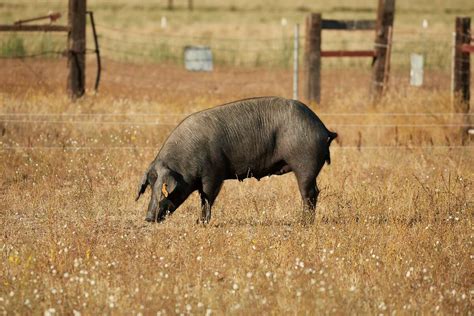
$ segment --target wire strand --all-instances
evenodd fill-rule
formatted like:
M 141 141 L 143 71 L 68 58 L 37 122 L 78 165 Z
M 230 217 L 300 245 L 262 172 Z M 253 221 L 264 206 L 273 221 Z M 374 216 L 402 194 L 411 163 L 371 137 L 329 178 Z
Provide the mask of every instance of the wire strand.
M 64 51 L 44 51 L 44 52 L 32 54 L 24 55 L 3 56 L 0 56 L 0 59 L 18 59 L 35 58 L 44 56 L 49 55 L 57 55 L 64 56 Z
M 121 150 L 156 149 L 160 146 L 155 146 L 6 146 L 0 147 L 0 151 L 21 150 Z M 331 147 L 331 150 L 336 149 L 349 150 L 380 149 L 405 149 L 409 150 L 414 149 L 461 149 L 470 150 L 474 149 L 474 146 L 461 146 L 439 145 L 426 146 L 420 145 L 409 145 L 403 146 L 399 145 L 375 146 L 365 145 L 367 146 L 335 146 Z
M 10 113 L 0 113 L 0 116 L 68 116 L 66 117 L 75 116 L 145 116 L 177 116 L 179 117 L 191 115 L 193 113 L 168 113 L 146 112 L 139 113 L 137 112 L 108 113 L 50 113 L 46 112 L 42 113 L 14 112 Z M 374 112 L 356 112 L 352 113 L 348 112 L 318 112 L 317 115 L 326 116 L 452 116 L 450 115 L 459 116 L 473 116 L 474 113 L 445 112 Z
M 290 36 L 286 37 L 248 37 L 244 38 L 220 37 L 215 37 L 179 35 L 160 34 L 159 32 L 152 33 L 150 32 L 144 32 L 127 30 L 119 28 L 112 27 L 101 24 L 96 24 L 97 28 L 101 28 L 115 32 L 119 32 L 123 34 L 130 34 L 142 36 L 150 36 L 155 38 L 158 37 L 162 38 L 179 39 L 193 39 L 210 40 L 225 41 L 229 42 L 238 41 L 257 42 L 266 41 L 280 41 L 285 38 L 290 40 L 294 38 Z
M 165 126 L 176 126 L 177 124 L 166 123 L 160 122 L 147 122 L 117 121 L 93 121 L 81 120 L 83 121 L 75 120 L 68 121 L 60 120 L 18 120 L 0 119 L 0 122 L 9 123 L 41 124 L 101 124 L 124 125 L 142 125 Z M 472 127 L 468 124 L 335 124 L 327 123 L 328 126 L 332 127 L 336 127 L 345 128 L 347 127 L 354 128 L 352 127 L 369 128 L 420 128 L 463 127 Z

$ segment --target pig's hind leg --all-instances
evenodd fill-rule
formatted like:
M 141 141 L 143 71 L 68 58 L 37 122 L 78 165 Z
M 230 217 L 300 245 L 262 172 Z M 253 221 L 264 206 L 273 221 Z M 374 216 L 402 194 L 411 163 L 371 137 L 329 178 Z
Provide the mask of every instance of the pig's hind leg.
M 325 161 L 323 161 L 312 166 L 306 166 L 306 168 L 295 170 L 295 174 L 297 179 L 299 189 L 303 202 L 303 224 L 310 224 L 314 223 L 315 217 L 315 211 L 319 193 L 320 192 L 318 188 L 316 179 Z
M 297 179 L 299 188 L 303 202 L 303 224 L 310 224 L 314 223 L 315 215 L 315 210 L 318 198 L 319 192 L 316 181 L 316 175 L 297 175 Z

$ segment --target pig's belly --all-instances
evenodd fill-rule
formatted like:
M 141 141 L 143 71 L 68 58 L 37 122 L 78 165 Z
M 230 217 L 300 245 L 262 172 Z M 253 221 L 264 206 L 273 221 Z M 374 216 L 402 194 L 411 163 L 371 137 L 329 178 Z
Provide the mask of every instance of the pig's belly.
M 266 176 L 277 175 L 281 175 L 292 171 L 289 165 L 283 160 L 280 160 L 276 162 L 267 166 L 254 166 L 250 165 L 246 166 L 240 166 L 237 170 L 233 170 L 227 174 L 227 179 L 237 179 L 243 181 L 244 179 L 253 177 L 259 180 L 261 178 Z

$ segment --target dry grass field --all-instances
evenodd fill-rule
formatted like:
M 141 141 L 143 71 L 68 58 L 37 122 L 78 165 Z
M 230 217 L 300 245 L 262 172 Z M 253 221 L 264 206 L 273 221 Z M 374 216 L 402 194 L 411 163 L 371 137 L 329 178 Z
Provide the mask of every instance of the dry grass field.
M 195 75 L 170 67 L 155 66 L 156 73 L 182 77 L 181 84 L 189 94 L 162 84 L 155 89 L 128 90 L 110 79 L 100 95 L 90 95 L 72 104 L 61 90 L 52 91 L 46 86 L 11 90 L 0 97 L 2 113 L 11 113 L 1 123 L 0 167 L 2 171 L 0 208 L 2 260 L 1 266 L 0 309 L 7 314 L 40 314 L 47 311 L 68 315 L 75 311 L 85 314 L 284 314 L 340 314 L 363 313 L 375 314 L 414 313 L 468 314 L 473 311 L 472 226 L 472 185 L 473 167 L 472 148 L 458 146 L 456 129 L 435 127 L 365 128 L 352 124 L 457 124 L 456 115 L 393 117 L 379 116 L 384 112 L 451 112 L 449 96 L 429 90 L 413 90 L 395 86 L 384 102 L 383 108 L 364 105 L 363 87 L 355 84 L 348 97 L 329 89 L 331 108 L 316 109 L 328 126 L 340 134 L 339 142 L 332 146 L 333 164 L 325 167 L 319 177 L 319 185 L 322 190 L 314 227 L 303 227 L 299 225 L 301 203 L 294 177 L 290 175 L 260 180 L 228 181 L 219 196 L 210 226 L 204 227 L 194 224 L 199 214 L 198 198 L 194 195 L 171 217 L 162 224 L 151 225 L 144 222 L 147 198 L 134 202 L 135 189 L 142 173 L 171 129 L 182 117 L 179 113 L 187 113 L 214 105 L 227 99 L 285 91 L 278 80 L 271 87 L 251 85 L 245 93 L 207 84 L 208 91 L 193 83 Z M 109 63 L 111 69 L 120 68 L 140 74 L 142 67 Z M 364 111 L 369 115 L 344 117 L 330 115 L 349 111 L 353 113 Z M 212 73 L 215 82 L 225 82 L 226 72 Z M 278 77 L 283 75 L 276 71 L 258 76 Z M 337 76 L 328 73 L 327 77 L 336 82 Z M 250 81 L 254 73 L 239 79 Z M 46 115 L 18 115 L 26 112 Z
M 378 105 L 369 101 L 370 72 L 367 65 L 323 67 L 322 104 L 310 106 L 339 137 L 331 147 L 332 165 L 324 167 L 317 180 L 321 191 L 315 224 L 309 227 L 300 226 L 301 202 L 294 175 L 226 182 L 216 202 L 209 226 L 195 224 L 200 212 L 198 195 L 194 195 L 161 225 L 144 222 L 149 192 L 138 202 L 134 201 L 137 186 L 142 174 L 173 127 L 189 113 L 240 98 L 264 95 L 291 96 L 291 71 L 284 67 L 238 67 L 222 63 L 211 73 L 190 73 L 174 62 L 149 64 L 136 55 L 133 62 L 106 53 L 100 93 L 92 92 L 94 59 L 88 59 L 88 90 L 85 97 L 72 103 L 65 93 L 66 66 L 63 59 L 14 60 L 0 58 L 0 315 L 165 315 L 182 314 L 215 315 L 423 314 L 470 315 L 474 312 L 473 184 L 474 166 L 472 139 L 461 147 L 458 125 L 463 124 L 462 117 L 453 113 L 449 91 L 449 72 L 443 64 L 426 70 L 423 88 L 409 88 L 406 67 L 394 67 L 388 93 Z M 151 23 L 163 14 L 191 19 L 173 34 L 211 36 L 225 24 L 242 38 L 259 30 L 266 33 L 288 11 L 290 21 L 299 21 L 310 10 L 320 9 L 337 17 L 359 17 L 373 16 L 374 1 L 334 1 L 329 9 L 305 1 L 279 2 L 259 20 L 259 4 L 245 0 L 233 5 L 228 1 L 194 1 L 203 6 L 189 14 L 183 7 L 171 13 L 150 1 L 89 1 L 106 25 L 136 31 L 153 31 L 156 24 Z M 399 1 L 399 24 L 402 31 L 417 28 L 422 15 L 436 22 L 433 27 L 449 37 L 453 15 L 474 12 L 471 2 L 463 1 L 423 1 Z M 25 0 L 0 2 L 0 17 L 13 20 L 18 12 L 35 13 Z M 54 1 L 34 1 L 38 8 L 49 8 Z M 126 19 L 114 20 L 114 14 L 129 14 Z M 146 10 L 143 20 L 136 18 Z

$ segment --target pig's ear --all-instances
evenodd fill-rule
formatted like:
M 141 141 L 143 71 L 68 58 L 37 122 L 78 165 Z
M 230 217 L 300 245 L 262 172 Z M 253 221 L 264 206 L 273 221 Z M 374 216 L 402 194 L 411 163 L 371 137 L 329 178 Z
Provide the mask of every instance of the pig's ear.
M 157 177 L 157 173 L 155 169 L 151 167 L 145 172 L 145 173 L 142 178 L 138 187 L 138 192 L 135 200 L 136 202 L 145 191 L 148 185 L 153 185 L 156 181 Z
M 161 190 L 162 196 L 167 197 L 176 189 L 178 183 L 174 176 L 170 175 L 168 175 L 163 177 L 163 181 L 162 183 Z
M 145 173 L 142 178 L 138 187 L 138 190 L 137 195 L 135 201 L 139 201 L 138 200 L 143 193 L 145 192 L 146 188 L 148 185 L 147 173 Z

